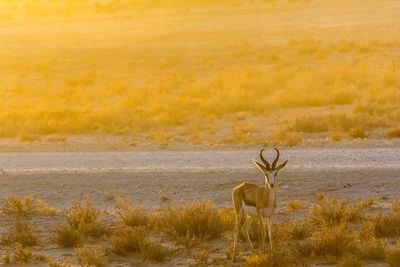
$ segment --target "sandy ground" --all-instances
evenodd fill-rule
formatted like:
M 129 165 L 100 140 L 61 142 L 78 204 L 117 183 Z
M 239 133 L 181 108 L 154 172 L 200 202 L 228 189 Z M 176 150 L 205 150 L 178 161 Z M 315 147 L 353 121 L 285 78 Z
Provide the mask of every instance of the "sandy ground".
M 18 152 L 0 154 L 0 206 L 4 203 L 6 197 L 12 195 L 19 196 L 32 195 L 43 200 L 59 209 L 69 208 L 74 200 L 84 200 L 85 196 L 89 196 L 97 207 L 111 211 L 116 205 L 115 201 L 106 201 L 107 191 L 112 191 L 131 198 L 134 205 L 142 205 L 150 209 L 162 205 L 158 190 L 163 190 L 172 201 L 183 199 L 185 201 L 200 200 L 204 198 L 211 199 L 220 207 L 231 207 L 231 189 L 244 181 L 263 183 L 263 177 L 250 160 L 259 157 L 256 149 L 190 151 L 186 150 L 181 151 L 163 150 L 165 151 L 87 152 Z M 350 199 L 377 195 L 388 201 L 399 197 L 400 181 L 400 148 L 303 148 L 281 148 L 281 159 L 290 158 L 287 167 L 280 172 L 278 178 L 278 221 L 285 218 L 285 201 L 301 198 L 306 205 L 311 202 L 316 193 L 343 196 Z M 53 229 L 62 218 L 36 218 L 40 229 Z M 61 255 L 72 255 L 72 250 L 60 250 L 55 244 L 42 250 L 48 254 Z M 170 261 L 168 265 L 182 264 L 187 265 L 194 262 L 190 255 L 181 255 L 177 259 Z M 5 232 L 14 220 L 10 217 L 0 216 L 0 232 Z M 124 260 L 116 259 L 112 265 L 121 266 L 131 265 Z M 270 148 L 265 154 L 266 158 L 273 159 L 274 153 Z M 229 234 L 226 243 L 233 238 Z

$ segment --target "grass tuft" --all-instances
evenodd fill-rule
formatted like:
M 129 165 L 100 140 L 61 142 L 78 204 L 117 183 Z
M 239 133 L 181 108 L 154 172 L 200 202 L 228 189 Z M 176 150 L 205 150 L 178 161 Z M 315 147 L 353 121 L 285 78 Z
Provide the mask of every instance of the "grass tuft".
M 20 198 L 13 196 L 6 197 L 6 201 L 2 209 L 2 213 L 9 215 L 24 215 L 33 214 L 48 215 L 56 213 L 54 207 L 47 205 L 44 201 L 40 199 L 36 199 L 32 196 L 27 196 Z
M 83 267 L 90 266 L 101 266 L 105 264 L 105 260 L 104 258 L 105 254 L 105 250 L 103 247 L 86 244 L 81 247 L 77 248 L 74 249 L 74 254 L 77 258 L 77 262 Z

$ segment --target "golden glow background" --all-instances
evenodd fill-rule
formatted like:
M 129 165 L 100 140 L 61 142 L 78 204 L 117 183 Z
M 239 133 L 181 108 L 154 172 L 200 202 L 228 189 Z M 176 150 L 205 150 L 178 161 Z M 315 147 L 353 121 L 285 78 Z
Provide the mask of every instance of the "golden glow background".
M 388 0 L 376 1 L 363 0 L 337 1 L 212 1 L 155 1 L 100 1 L 8 1 L 0 0 L 0 137 L 18 137 L 22 140 L 33 140 L 45 135 L 95 134 L 99 133 L 143 136 L 160 142 L 221 143 L 298 142 L 304 133 L 311 132 L 346 135 L 372 129 L 389 128 L 398 125 L 400 118 L 400 60 L 400 2 Z

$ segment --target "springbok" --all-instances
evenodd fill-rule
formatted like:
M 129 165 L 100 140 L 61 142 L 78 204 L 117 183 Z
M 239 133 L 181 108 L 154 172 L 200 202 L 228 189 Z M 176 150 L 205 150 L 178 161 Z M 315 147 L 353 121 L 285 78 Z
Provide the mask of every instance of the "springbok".
M 271 252 L 272 249 L 271 226 L 272 222 L 271 218 L 276 207 L 276 177 L 280 169 L 282 169 L 287 163 L 289 159 L 286 160 L 276 167 L 276 165 L 279 159 L 279 150 L 275 148 L 276 152 L 276 156 L 271 166 L 261 153 L 265 150 L 261 149 L 259 153 L 260 158 L 264 165 L 254 160 L 253 161 L 258 168 L 264 173 L 265 179 L 265 186 L 260 186 L 245 182 L 233 189 L 232 194 L 232 198 L 236 216 L 236 223 L 234 233 L 234 242 L 233 255 L 232 259 L 235 260 L 235 256 L 237 252 L 237 242 L 239 231 L 240 227 L 252 252 L 255 253 L 248 232 L 253 218 L 258 218 L 261 225 L 262 243 L 262 249 L 265 254 L 265 248 L 266 230 L 264 224 L 264 218 L 267 218 L 268 230 Z

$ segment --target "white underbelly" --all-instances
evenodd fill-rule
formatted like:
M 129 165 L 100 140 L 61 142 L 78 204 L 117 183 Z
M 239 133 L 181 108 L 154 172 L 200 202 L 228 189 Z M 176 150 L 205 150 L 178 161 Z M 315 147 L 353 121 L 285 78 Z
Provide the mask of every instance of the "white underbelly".
M 247 206 L 243 201 L 242 204 L 242 208 L 245 214 L 252 217 L 258 217 L 258 213 L 257 212 L 256 207 L 252 206 Z M 273 212 L 273 208 L 271 204 L 271 207 L 268 207 L 260 210 L 260 213 L 261 211 L 263 217 L 269 217 L 271 216 Z

